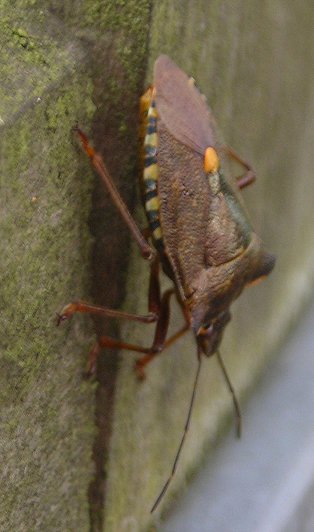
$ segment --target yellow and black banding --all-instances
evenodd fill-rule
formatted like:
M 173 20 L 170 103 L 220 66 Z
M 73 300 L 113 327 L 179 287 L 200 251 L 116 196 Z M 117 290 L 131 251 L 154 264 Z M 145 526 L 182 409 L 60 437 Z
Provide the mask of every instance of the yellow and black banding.
M 157 130 L 157 120 L 158 118 L 155 99 L 152 97 L 147 115 L 146 126 L 146 134 L 144 140 L 144 159 L 143 182 L 144 205 L 151 232 L 155 245 L 158 250 L 162 250 L 163 248 L 162 233 L 160 223 L 160 203 L 158 195 L 158 188 L 159 170 L 157 160 L 158 139 Z

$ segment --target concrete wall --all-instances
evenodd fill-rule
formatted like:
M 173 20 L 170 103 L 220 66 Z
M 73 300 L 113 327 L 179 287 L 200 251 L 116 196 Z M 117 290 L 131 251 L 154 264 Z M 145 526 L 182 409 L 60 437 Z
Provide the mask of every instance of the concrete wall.
M 126 230 L 93 177 L 86 160 L 70 132 L 77 121 L 92 135 L 130 207 L 135 206 L 137 101 L 143 87 L 150 79 L 153 62 L 160 53 L 167 53 L 198 81 L 216 115 L 224 139 L 254 165 L 259 181 L 243 195 L 257 231 L 278 258 L 276 269 L 267 281 L 247 291 L 233 307 L 233 319 L 221 348 L 237 393 L 244 398 L 309 297 L 313 284 L 312 161 L 314 100 L 312 47 L 313 9 L 290 2 L 164 1 L 154 3 L 144 2 L 19 2 L 5 5 L 2 19 L 1 148 L 1 300 L 2 305 L 1 368 L 1 442 L 5 459 L 2 475 L 1 528 L 19 530 L 99 530 L 114 531 L 145 530 L 153 521 L 148 511 L 169 471 L 184 424 L 196 362 L 194 340 L 187 336 L 148 368 L 146 381 L 139 385 L 133 373 L 135 354 L 105 353 L 100 362 L 97 384 L 85 382 L 81 376 L 94 335 L 91 320 L 78 316 L 59 330 L 54 329 L 54 315 L 65 303 L 78 297 L 145 313 L 148 268 L 129 241 Z M 178 490 L 219 436 L 231 411 L 231 402 L 214 359 L 205 361 L 190 433 L 171 492 Z M 143 346 L 151 342 L 152 327 L 95 323 L 98 334 L 111 328 L 111 333 Z M 172 331 L 182 322 L 177 308 L 172 318 Z

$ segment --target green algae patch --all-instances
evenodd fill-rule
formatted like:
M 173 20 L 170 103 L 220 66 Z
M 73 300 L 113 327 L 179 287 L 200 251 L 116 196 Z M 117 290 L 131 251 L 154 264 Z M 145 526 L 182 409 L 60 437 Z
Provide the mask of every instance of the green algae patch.
M 92 241 L 87 224 L 91 203 L 92 175 L 87 164 L 82 163 L 70 130 L 78 119 L 90 121 L 95 109 L 91 99 L 92 84 L 78 67 L 83 54 L 75 42 L 70 53 L 68 47 L 57 44 L 51 36 L 40 34 L 37 15 L 23 17 L 10 17 L 7 10 L 1 37 L 2 62 L 1 67 L 5 82 L 1 86 L 0 188 L 1 236 L 0 246 L 1 282 L 0 289 L 2 334 L 0 339 L 1 367 L 0 403 L 1 413 L 1 453 L 5 458 L 6 467 L 2 469 L 2 479 L 0 528 L 16 530 L 89 530 L 89 508 L 87 488 L 93 474 L 91 455 L 95 430 L 93 419 L 94 386 L 82 380 L 86 353 L 93 337 L 92 325 L 87 322 L 56 330 L 56 314 L 66 302 L 78 295 L 84 297 L 90 290 L 88 268 Z
M 67 34 L 56 23 L 48 24 L 48 14 L 43 11 L 32 10 L 20 11 L 9 3 L 0 22 L 1 40 L 1 52 L 0 75 L 2 80 L 0 90 L 0 115 L 2 124 L 12 123 L 16 115 L 22 112 L 26 106 L 35 105 L 41 98 L 47 87 L 57 83 L 65 73 L 71 74 L 75 68 L 76 61 L 84 55 L 77 43 L 71 41 L 71 35 Z

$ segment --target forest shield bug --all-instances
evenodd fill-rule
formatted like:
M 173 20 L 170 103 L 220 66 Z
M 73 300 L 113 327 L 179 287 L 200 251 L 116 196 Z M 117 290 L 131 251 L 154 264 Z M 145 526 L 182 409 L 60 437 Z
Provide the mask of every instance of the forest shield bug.
M 136 241 L 143 257 L 150 261 L 151 267 L 148 300 L 148 315 L 138 315 L 96 306 L 80 301 L 67 305 L 58 317 L 58 323 L 79 312 L 156 324 L 153 342 L 150 348 L 134 345 L 106 336 L 100 337 L 89 355 L 87 374 L 94 374 L 97 357 L 102 348 L 120 348 L 142 353 L 136 364 L 137 375 L 143 379 L 145 366 L 157 355 L 189 329 L 193 331 L 197 348 L 198 366 L 185 428 L 171 472 L 151 511 L 155 511 L 175 472 L 189 424 L 203 355 L 208 356 L 216 354 L 234 402 L 240 434 L 240 411 L 236 397 L 219 352 L 219 347 L 225 327 L 230 320 L 230 306 L 246 286 L 260 280 L 271 272 L 275 261 L 274 256 L 264 251 L 261 241 L 254 231 L 232 185 L 227 180 L 222 170 L 221 157 L 224 151 L 244 167 L 245 173 L 236 180 L 237 188 L 242 189 L 256 179 L 252 168 L 231 149 L 218 145 L 214 120 L 205 99 L 193 82 L 170 58 L 162 54 L 155 63 L 154 83 L 141 98 L 143 171 L 141 185 L 148 226 L 145 233 L 139 229 L 116 188 L 101 157 L 94 151 L 84 133 L 77 128 L 83 147 L 110 194 L 112 199 Z M 170 312 L 170 301 L 172 296 L 176 297 L 185 317 L 185 325 L 173 336 L 167 337 Z M 174 286 L 161 294 L 159 282 L 159 264 Z M 152 241 L 154 248 L 149 244 L 148 239 Z

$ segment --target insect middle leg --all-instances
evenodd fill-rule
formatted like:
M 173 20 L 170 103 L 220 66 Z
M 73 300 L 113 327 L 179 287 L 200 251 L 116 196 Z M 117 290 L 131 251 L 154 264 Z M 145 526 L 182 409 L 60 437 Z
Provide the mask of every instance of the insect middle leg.
M 251 184 L 256 180 L 256 174 L 250 164 L 239 156 L 235 150 L 228 146 L 224 146 L 222 148 L 229 157 L 245 168 L 246 172 L 242 174 L 236 178 L 238 187 L 240 190 Z
M 156 323 L 154 339 L 151 347 L 147 348 L 132 344 L 112 338 L 109 336 L 101 336 L 89 353 L 86 371 L 86 375 L 90 376 L 95 373 L 96 369 L 97 358 L 103 348 L 120 349 L 124 349 L 144 354 L 136 363 L 136 370 L 139 377 L 144 378 L 144 368 L 152 359 L 180 337 L 189 328 L 189 324 L 187 320 L 185 326 L 172 336 L 166 341 L 168 329 L 170 313 L 170 299 L 175 289 L 167 289 L 161 297 L 160 295 L 159 270 L 159 263 L 157 258 L 151 265 L 149 286 L 148 307 L 149 312 L 145 315 L 141 315 L 133 314 L 94 305 L 81 301 L 71 303 L 65 307 L 58 316 L 57 325 L 69 318 L 75 313 L 87 313 L 112 318 L 125 319 L 145 323 Z

